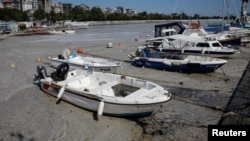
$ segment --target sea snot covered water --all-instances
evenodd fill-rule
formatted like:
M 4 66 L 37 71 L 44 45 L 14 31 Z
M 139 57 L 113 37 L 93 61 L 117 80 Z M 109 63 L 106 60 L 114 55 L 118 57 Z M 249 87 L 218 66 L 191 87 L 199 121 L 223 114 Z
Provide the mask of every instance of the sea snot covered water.
M 136 37 L 137 38 L 143 39 L 150 38 L 154 37 L 154 25 L 157 23 L 148 23 L 144 24 L 133 24 L 113 25 L 89 26 L 88 28 L 84 29 L 76 29 L 76 33 L 74 34 L 53 35 L 45 36 L 39 36 L 39 38 L 34 40 L 31 40 L 31 42 L 48 41 L 69 42 L 93 41 L 108 41 L 117 40 L 130 41 L 134 41 Z
M 112 25 L 108 25 L 90 26 L 86 29 L 76 29 L 76 33 L 74 34 L 57 35 L 43 36 L 36 40 L 32 40 L 31 42 L 42 41 L 50 41 L 67 42 L 96 41 L 109 41 L 116 40 L 129 41 L 133 41 L 137 38 L 141 40 L 146 40 L 146 39 L 154 37 L 155 25 L 167 23 L 167 21 L 160 23 L 159 22 L 155 23 L 134 24 L 130 24 Z M 206 21 L 202 21 L 201 23 L 203 27 L 204 26 L 206 25 Z

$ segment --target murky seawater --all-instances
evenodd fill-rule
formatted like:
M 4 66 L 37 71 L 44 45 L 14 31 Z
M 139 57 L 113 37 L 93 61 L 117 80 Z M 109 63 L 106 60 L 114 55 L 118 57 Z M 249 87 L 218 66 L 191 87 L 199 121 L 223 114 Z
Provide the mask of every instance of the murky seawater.
M 55 35 L 47 36 L 43 36 L 36 40 L 32 40 L 31 42 L 48 41 L 68 42 L 89 41 L 100 41 L 104 40 L 106 41 L 111 40 L 109 41 L 116 40 L 131 41 L 135 40 L 135 38 L 145 39 L 154 37 L 154 27 L 155 23 L 151 23 L 149 24 L 134 24 L 114 25 L 108 25 L 94 26 L 90 26 L 86 29 L 77 29 L 75 34 Z
M 86 29 L 77 29 L 75 34 L 71 35 L 58 35 L 44 36 L 35 41 L 49 41 L 68 42 L 89 41 L 100 41 L 104 40 L 106 41 L 110 40 L 110 41 L 114 40 L 133 41 L 137 38 L 141 40 L 146 40 L 146 39 L 154 37 L 154 26 L 157 24 L 162 24 L 167 22 L 163 22 L 161 23 L 153 23 L 137 24 L 133 24 L 113 25 L 106 25 L 94 26 L 90 26 Z

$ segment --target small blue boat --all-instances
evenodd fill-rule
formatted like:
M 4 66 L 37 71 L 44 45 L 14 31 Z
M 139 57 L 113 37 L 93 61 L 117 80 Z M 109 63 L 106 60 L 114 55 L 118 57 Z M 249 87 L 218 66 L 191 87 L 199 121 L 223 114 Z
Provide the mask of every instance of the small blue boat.
M 231 27 L 227 24 L 222 23 L 224 22 L 209 22 L 205 28 L 204 26 L 205 31 L 209 33 L 217 33 L 223 31 L 228 31 L 231 29 L 228 27 Z

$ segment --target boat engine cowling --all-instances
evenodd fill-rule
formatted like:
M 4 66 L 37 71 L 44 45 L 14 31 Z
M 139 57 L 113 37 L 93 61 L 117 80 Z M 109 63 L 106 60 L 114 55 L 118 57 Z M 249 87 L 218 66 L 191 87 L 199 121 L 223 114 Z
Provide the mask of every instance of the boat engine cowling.
M 33 77 L 33 81 L 34 81 L 46 78 L 47 76 L 47 72 L 45 67 L 43 66 L 37 66 L 37 75 L 34 75 Z
M 69 69 L 69 64 L 67 63 L 61 63 L 57 68 L 55 72 L 51 73 L 51 78 L 55 81 L 62 81 L 66 79 Z

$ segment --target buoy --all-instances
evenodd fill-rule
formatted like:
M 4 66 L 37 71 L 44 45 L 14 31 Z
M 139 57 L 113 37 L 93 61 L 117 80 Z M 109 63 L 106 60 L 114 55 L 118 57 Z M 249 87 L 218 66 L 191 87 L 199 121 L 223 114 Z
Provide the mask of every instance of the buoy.
M 37 64 L 38 63 L 42 61 L 41 60 L 38 56 L 36 59 Z
M 112 48 L 113 47 L 112 42 L 110 42 L 107 44 L 107 48 Z
M 101 116 L 103 113 L 104 108 L 104 104 L 103 100 L 101 101 L 100 101 L 98 109 L 98 116 Z
M 122 47 L 123 45 L 123 43 L 119 43 L 119 46 Z
M 82 48 L 77 48 L 77 53 L 82 54 L 83 52 Z
M 14 68 L 15 68 L 15 64 L 11 64 L 11 67 Z
M 56 103 L 58 103 L 62 96 L 65 90 L 65 89 L 64 85 L 63 87 L 60 88 L 62 89 L 60 89 L 58 94 L 57 97 Z

